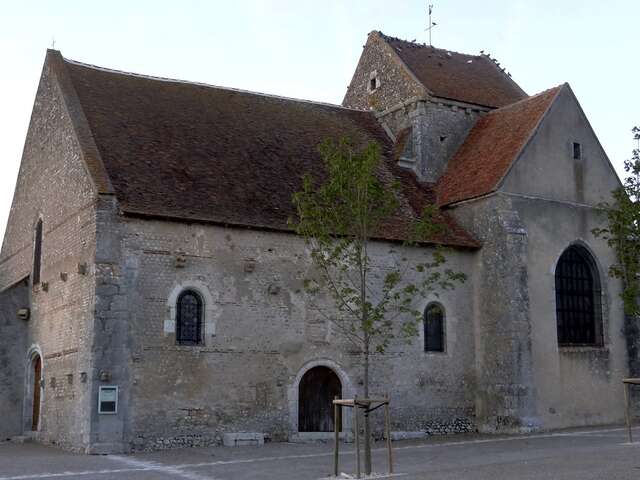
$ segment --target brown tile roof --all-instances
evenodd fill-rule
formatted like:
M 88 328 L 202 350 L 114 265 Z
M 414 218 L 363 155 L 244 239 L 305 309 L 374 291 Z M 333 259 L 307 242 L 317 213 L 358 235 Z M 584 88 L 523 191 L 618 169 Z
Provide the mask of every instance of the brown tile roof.
M 374 140 L 381 145 L 386 159 L 381 168 L 382 177 L 394 179 L 389 167 L 394 147 L 372 113 L 348 109 L 337 106 L 259 94 L 181 81 L 156 78 L 115 71 L 64 60 L 65 66 L 121 209 L 126 214 L 277 230 L 290 230 L 286 221 L 295 213 L 291 200 L 293 193 L 301 189 L 301 178 L 305 172 L 322 179 L 324 170 L 317 146 L 326 139 L 346 136 L 359 146 Z M 415 212 L 407 199 L 402 199 L 401 206 L 379 237 L 392 240 L 402 239 Z M 475 248 L 479 244 L 445 215 L 449 228 L 445 235 L 425 241 Z
M 478 121 L 456 153 L 449 162 L 445 171 L 438 183 L 438 204 L 443 206 L 459 201 L 473 198 L 487 194 L 495 190 L 511 165 L 516 159 L 563 86 L 559 86 L 505 107 L 492 111 Z
M 395 51 L 402 61 L 421 83 L 434 95 L 440 97 L 488 107 L 501 107 L 518 101 L 528 96 L 521 88 L 486 55 L 468 55 L 410 42 L 387 36 L 379 32 L 375 32 Z

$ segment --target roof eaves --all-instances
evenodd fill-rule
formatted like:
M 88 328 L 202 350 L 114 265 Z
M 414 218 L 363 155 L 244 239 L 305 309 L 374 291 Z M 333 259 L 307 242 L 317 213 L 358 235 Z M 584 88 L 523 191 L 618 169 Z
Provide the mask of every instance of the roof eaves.
M 467 198 L 460 199 L 449 201 L 448 203 L 438 204 L 439 208 L 451 208 L 463 204 L 478 201 L 496 194 L 497 190 L 493 189 L 485 193 L 474 195 Z
M 497 107 L 489 105 L 484 105 L 477 103 L 472 103 L 459 100 L 458 99 L 439 96 L 434 96 L 430 97 L 434 103 L 439 101 L 460 107 L 461 108 L 469 108 L 485 112 L 489 112 L 495 110 Z
M 212 225 L 216 225 L 225 228 L 231 228 L 289 234 L 294 235 L 296 234 L 292 228 L 283 226 L 279 227 L 243 222 L 223 221 L 211 219 L 195 217 L 177 216 L 169 214 L 163 214 L 151 213 L 130 208 L 125 207 L 120 209 L 120 214 L 125 217 L 172 222 Z M 429 240 L 416 242 L 420 245 L 439 245 L 472 250 L 480 248 L 483 245 L 476 239 L 465 231 L 464 233 L 465 239 L 456 241 L 436 240 Z M 401 243 L 406 241 L 406 239 L 391 235 L 373 235 L 371 239 L 379 241 L 397 243 Z
M 30 278 L 30 274 L 28 272 L 27 274 L 23 274 L 18 277 L 18 279 L 11 282 L 5 286 L 4 287 L 0 287 L 0 293 L 3 293 L 15 287 L 21 283 L 22 282 L 26 281 Z
M 56 50 L 48 49 L 45 62 L 49 65 L 57 80 L 57 84 L 62 95 L 64 103 L 70 118 L 75 135 L 81 149 L 83 161 L 95 188 L 99 194 L 113 194 L 114 190 L 104 165 L 80 101 L 70 76 L 66 68 L 65 61 L 60 52 Z

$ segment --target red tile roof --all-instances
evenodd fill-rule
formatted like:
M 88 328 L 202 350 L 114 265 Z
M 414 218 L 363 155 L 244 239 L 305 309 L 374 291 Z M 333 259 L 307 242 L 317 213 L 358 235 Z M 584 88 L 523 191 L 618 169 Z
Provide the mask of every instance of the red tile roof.
M 303 174 L 308 173 L 320 179 L 326 174 L 317 146 L 327 138 L 349 137 L 357 146 L 373 141 L 381 145 L 385 160 L 381 166 L 381 176 L 392 181 L 393 145 L 373 114 L 332 105 L 296 100 L 181 81 L 156 78 L 104 69 L 61 59 L 59 52 L 50 52 L 52 62 L 63 62 L 64 74 L 73 91 L 65 96 L 77 98 L 83 114 L 80 118 L 87 123 L 121 210 L 126 214 L 285 231 L 289 231 L 288 219 L 296 214 L 291 201 L 293 193 L 301 189 Z M 378 236 L 390 240 L 402 240 L 406 235 L 408 226 L 421 208 L 420 203 L 402 197 L 401 206 Z M 480 245 L 443 212 L 443 218 L 449 227 L 443 235 L 425 241 L 473 248 Z M 411 185 L 411 189 L 428 191 L 427 186 Z
M 469 134 L 464 142 L 449 162 L 445 171 L 437 184 L 438 204 L 443 206 L 456 202 L 481 196 L 494 191 L 535 130 L 562 87 L 559 86 L 505 107 L 492 111 L 478 121 Z
M 503 71 L 487 55 L 468 55 L 406 41 L 387 36 L 379 32 L 375 32 L 394 50 L 406 66 L 425 87 L 435 96 L 488 107 L 501 107 L 519 101 L 528 95 Z

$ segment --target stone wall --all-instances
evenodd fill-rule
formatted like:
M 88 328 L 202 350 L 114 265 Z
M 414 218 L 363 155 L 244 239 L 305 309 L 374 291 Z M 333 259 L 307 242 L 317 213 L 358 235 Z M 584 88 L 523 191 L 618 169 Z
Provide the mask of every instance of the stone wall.
M 479 385 L 477 411 L 480 428 L 486 430 L 553 428 L 621 422 L 623 418 L 623 393 L 621 379 L 630 373 L 629 347 L 639 343 L 625 327 L 620 296 L 621 282 L 607 275 L 609 266 L 615 262 L 615 256 L 604 240 L 594 238 L 592 229 L 604 226 L 605 218 L 598 206 L 600 202 L 609 200 L 619 181 L 577 101 L 568 87 L 564 87 L 521 154 L 498 187 L 498 192 L 482 199 L 461 203 L 453 208 L 454 215 L 484 243 L 476 269 L 476 336 Z M 603 345 L 559 346 L 557 339 L 555 284 L 555 268 L 560 255 L 572 244 L 579 244 L 590 252 L 596 264 L 601 286 Z M 583 158 L 573 159 L 572 142 L 578 142 L 582 145 Z
M 362 54 L 343 102 L 345 107 L 376 110 L 380 122 L 392 135 L 397 137 L 403 129 L 411 129 L 409 146 L 402 156 L 401 165 L 412 170 L 424 182 L 435 183 L 446 168 L 447 163 L 462 143 L 482 112 L 487 111 L 485 108 L 442 99 L 430 98 L 425 88 L 409 72 L 389 45 L 375 31 L 370 33 Z M 372 91 L 369 83 L 373 75 L 380 86 Z
M 24 345 L 13 357 L 18 364 L 27 365 L 30 352 L 42 352 L 44 384 L 40 425 L 37 438 L 71 448 L 81 449 L 88 438 L 88 413 L 90 409 L 90 349 L 85 339 L 91 337 L 93 298 L 93 282 L 91 268 L 93 263 L 95 235 L 94 190 L 88 178 L 67 110 L 63 102 L 53 73 L 45 66 L 37 93 L 0 258 L 0 290 L 30 275 L 33 258 L 34 229 L 39 217 L 43 223 L 41 284 L 29 285 L 31 317 L 26 323 Z M 19 418 L 25 431 L 31 431 L 31 412 L 26 407 L 31 399 L 25 398 L 25 409 L 9 413 Z M 15 375 L 13 389 L 24 391 L 24 378 Z M 88 264 L 88 274 L 79 273 L 78 264 Z M 1 336 L 0 345 L 14 342 L 12 337 Z M 24 323 L 9 312 L 9 322 Z
M 0 293 L 0 340 L 0 363 L 0 413 L 2 417 L 0 424 L 0 441 L 23 433 L 22 419 L 20 413 L 23 408 L 23 397 L 25 389 L 25 377 L 28 361 L 26 357 L 27 345 L 27 321 L 18 318 L 18 309 L 29 308 L 29 286 L 28 281 L 24 280 Z
M 533 362 L 538 416 L 547 428 L 559 428 L 570 426 L 618 423 L 623 421 L 623 393 L 621 379 L 628 375 L 628 368 L 622 302 L 619 296 L 621 288 L 620 280 L 608 277 L 608 266 L 615 261 L 614 254 L 603 239 L 595 239 L 591 233 L 601 220 L 600 212 L 593 208 L 553 204 L 540 200 L 514 198 L 512 203 L 527 226 L 529 242 L 529 256 L 528 260 Z M 602 346 L 558 347 L 555 310 L 555 266 L 562 253 L 570 244 L 578 243 L 589 251 L 597 263 L 602 289 L 601 295 L 604 342 Z M 545 221 L 538 220 L 544 211 Z
M 479 429 L 489 432 L 499 431 L 516 432 L 532 430 L 541 427 L 535 416 L 535 386 L 533 376 L 530 306 L 528 283 L 528 240 L 526 226 L 508 200 L 497 195 L 456 207 L 454 211 L 460 222 L 483 242 L 483 247 L 476 260 L 475 268 L 476 278 L 474 297 L 475 309 L 475 333 L 477 376 L 476 411 Z
M 427 93 L 425 89 L 408 71 L 394 52 L 379 36 L 379 32 L 373 31 L 369 35 L 344 99 L 342 105 L 346 107 L 367 110 L 383 111 L 415 97 L 425 97 Z M 374 91 L 370 91 L 369 82 L 374 71 L 379 85 Z
M 397 137 L 403 129 L 410 129 L 410 139 L 400 159 L 400 165 L 413 171 L 420 180 L 429 183 L 436 183 L 444 171 L 450 158 L 454 155 L 484 110 L 442 100 L 431 99 L 427 100 L 417 100 L 378 114 L 379 121 L 393 132 Z
M 617 423 L 623 421 L 623 395 L 621 379 L 628 374 L 626 343 L 619 281 L 608 277 L 607 266 L 614 260 L 613 253 L 604 241 L 595 239 L 590 232 L 602 220 L 597 209 L 590 207 L 504 193 L 457 206 L 454 211 L 459 220 L 485 242 L 476 267 L 476 350 L 478 370 L 477 414 L 479 429 L 486 431 L 519 431 Z M 559 347 L 557 339 L 555 292 L 555 265 L 562 252 L 572 243 L 579 243 L 590 251 L 598 265 L 602 291 L 604 346 Z
M 528 262 L 533 355 L 538 415 L 546 426 L 553 428 L 566 426 L 602 424 L 623 421 L 623 392 L 621 379 L 630 373 L 632 365 L 629 346 L 638 345 L 637 331 L 626 330 L 620 296 L 621 280 L 609 278 L 608 269 L 616 261 L 614 253 L 603 239 L 596 239 L 592 233 L 593 228 L 605 226 L 606 218 L 598 207 L 600 203 L 611 200 L 611 192 L 620 186 L 617 176 L 571 89 L 565 85 L 519 159 L 505 179 L 502 189 L 526 226 L 529 241 Z M 602 346 L 558 347 L 555 318 L 555 265 L 565 249 L 576 242 L 590 252 L 596 263 L 601 284 L 602 323 L 604 342 Z M 579 160 L 573 157 L 573 142 L 580 142 L 582 155 Z
M 303 280 L 310 270 L 308 252 L 302 240 L 291 234 L 262 232 L 202 225 L 118 217 L 116 209 L 104 207 L 100 226 L 110 239 L 98 242 L 100 262 L 107 266 L 110 289 L 104 292 L 98 287 L 98 318 L 110 318 L 114 328 L 100 342 L 111 346 L 109 357 L 106 352 L 96 364 L 113 373 L 112 382 L 121 386 L 121 410 L 117 416 L 99 419 L 100 427 L 107 420 L 121 430 L 133 449 L 148 449 L 219 443 L 224 432 L 251 431 L 264 433 L 274 441 L 297 437 L 297 383 L 306 369 L 316 365 L 330 366 L 340 377 L 345 398 L 362 391 L 360 360 L 320 314 L 311 309 L 303 291 Z M 410 345 L 398 343 L 384 356 L 375 355 L 372 361 L 372 391 L 392 394 L 394 430 L 448 431 L 473 424 L 475 380 L 474 371 L 472 303 L 453 299 L 472 298 L 473 276 L 454 293 L 447 292 L 438 299 L 446 308 L 446 353 L 424 353 L 422 335 Z M 185 288 L 197 289 L 205 299 L 205 338 L 202 346 L 177 346 L 171 310 L 178 292 Z M 391 244 L 377 243 L 372 250 L 378 268 L 383 270 L 391 266 L 395 256 L 388 254 Z M 450 267 L 470 273 L 473 252 L 452 251 Z M 406 251 L 412 259 L 423 258 L 424 249 Z M 122 309 L 121 317 L 112 307 L 115 301 Z M 121 338 L 119 331 L 127 332 L 129 339 Z

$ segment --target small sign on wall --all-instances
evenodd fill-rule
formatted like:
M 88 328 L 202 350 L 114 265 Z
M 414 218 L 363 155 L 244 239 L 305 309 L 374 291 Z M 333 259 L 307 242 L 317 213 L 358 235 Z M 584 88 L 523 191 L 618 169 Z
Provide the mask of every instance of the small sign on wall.
M 117 414 L 118 398 L 118 386 L 100 386 L 99 389 L 98 408 L 99 406 L 98 414 Z

